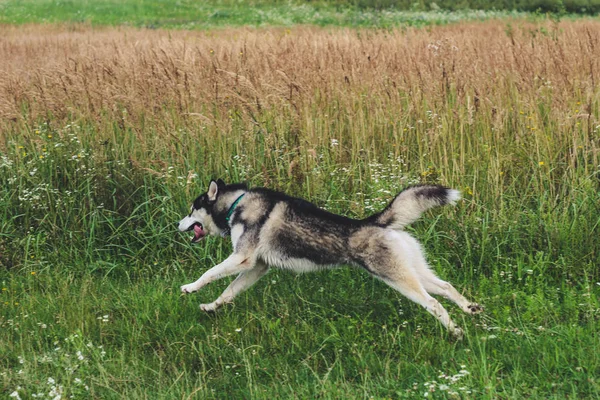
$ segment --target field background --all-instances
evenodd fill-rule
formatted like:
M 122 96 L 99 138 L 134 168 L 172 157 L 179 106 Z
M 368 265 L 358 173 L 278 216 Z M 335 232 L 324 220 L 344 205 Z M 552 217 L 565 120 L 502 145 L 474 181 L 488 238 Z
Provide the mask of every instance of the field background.
M 169 0 L 129 0 L 125 1 L 111 0 L 3 0 L 0 4 L 0 23 L 79 23 L 97 25 L 121 25 L 143 27 L 151 29 L 164 28 L 203 29 L 234 26 L 292 26 L 300 24 L 327 26 L 344 26 L 390 28 L 399 26 L 424 26 L 469 20 L 485 20 L 495 18 L 518 17 L 532 19 L 538 19 L 548 13 L 565 17 L 580 17 L 584 15 L 594 15 L 600 12 L 600 0 L 419 0 L 317 0 L 309 1 L 287 0 L 253 0 L 249 1 L 231 0 L 179 0 L 174 3 Z
M 25 398 L 334 398 L 597 398 L 600 394 L 599 318 L 600 262 L 599 222 L 600 152 L 599 91 L 600 21 L 589 19 L 534 16 L 416 28 L 405 25 L 383 29 L 300 26 L 206 30 L 172 30 L 108 27 L 87 18 L 80 24 L 17 24 L 41 21 L 35 12 L 47 2 L 26 3 L 30 14 L 14 19 L 20 5 L 3 1 L 0 38 L 0 397 Z M 214 237 L 192 247 L 175 225 L 212 176 L 275 188 L 306 198 L 331 211 L 361 218 L 384 207 L 397 191 L 411 183 L 440 183 L 461 189 L 465 199 L 456 207 L 431 211 L 409 229 L 423 244 L 436 271 L 487 309 L 480 317 L 464 316 L 454 305 L 442 301 L 467 335 L 456 343 L 427 312 L 361 271 L 345 269 L 298 276 L 284 271 L 271 271 L 255 287 L 213 316 L 199 312 L 198 303 L 215 300 L 230 280 L 219 281 L 191 296 L 181 297 L 178 289 L 230 254 L 231 244 Z M 46 9 L 44 21 L 71 21 L 62 8 Z M 387 12 L 353 3 L 352 12 Z M 343 2 L 322 5 L 342 10 Z M 457 15 L 442 11 L 423 15 Z

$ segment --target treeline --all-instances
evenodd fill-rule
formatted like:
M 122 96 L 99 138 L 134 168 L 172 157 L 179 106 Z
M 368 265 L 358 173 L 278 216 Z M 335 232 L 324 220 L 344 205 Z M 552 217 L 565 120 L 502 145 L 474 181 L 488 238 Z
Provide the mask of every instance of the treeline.
M 538 12 L 590 14 L 596 14 L 600 12 L 600 0 L 334 0 L 323 2 L 343 6 L 354 6 L 359 8 L 382 9 L 394 8 L 395 9 L 419 11 L 438 10 L 454 11 L 471 9 L 472 10 L 509 10 L 533 12 Z M 318 0 L 311 3 L 318 3 L 322 0 Z

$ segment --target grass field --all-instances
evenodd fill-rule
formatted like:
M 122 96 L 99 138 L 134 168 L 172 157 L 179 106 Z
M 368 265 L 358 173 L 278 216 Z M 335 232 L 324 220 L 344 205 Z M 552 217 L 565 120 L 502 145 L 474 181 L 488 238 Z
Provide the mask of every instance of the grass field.
M 600 137 L 598 76 L 600 59 L 597 21 L 524 21 L 468 23 L 423 29 L 367 30 L 307 28 L 229 29 L 190 32 L 78 26 L 0 26 L 0 396 L 16 398 L 332 398 L 597 398 L 600 394 L 599 316 L 600 271 L 599 210 Z M 212 176 L 271 187 L 306 198 L 329 210 L 360 218 L 382 208 L 403 186 L 419 182 L 440 183 L 461 189 L 465 199 L 456 207 L 432 211 L 409 229 L 423 244 L 436 271 L 467 296 L 485 305 L 485 314 L 471 318 L 443 300 L 452 317 L 466 330 L 465 340 L 456 342 L 427 312 L 360 270 L 344 269 L 302 276 L 276 270 L 216 315 L 201 314 L 197 304 L 215 299 L 229 282 L 220 280 L 194 295 L 181 297 L 178 289 L 230 254 L 230 243 L 213 237 L 194 247 L 175 225 Z
M 91 25 L 125 25 L 150 28 L 202 29 L 246 25 L 257 26 L 291 26 L 299 24 L 309 24 L 327 26 L 352 26 L 384 28 L 398 26 L 424 26 L 434 24 L 443 24 L 460 21 L 515 17 L 540 18 L 536 16 L 522 12 L 503 10 L 471 10 L 467 9 L 451 11 L 439 9 L 431 10 L 429 6 L 424 6 L 413 9 L 351 7 L 348 3 L 332 1 L 313 1 L 309 2 L 268 0 L 249 1 L 219 0 L 202 1 L 182 0 L 175 2 L 163 0 L 130 0 L 126 1 L 106 0 L 70 0 L 66 1 L 36 0 L 3 0 L 0 4 L 0 23 L 83 23 Z

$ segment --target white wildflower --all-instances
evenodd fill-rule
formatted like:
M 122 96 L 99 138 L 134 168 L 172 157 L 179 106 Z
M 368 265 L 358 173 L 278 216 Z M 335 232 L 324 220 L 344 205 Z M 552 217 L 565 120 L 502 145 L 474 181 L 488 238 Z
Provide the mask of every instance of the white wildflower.
M 18 392 L 18 391 L 14 390 L 16 391 L 14 391 L 8 395 L 10 396 L 8 397 L 14 398 L 18 400 L 21 400 L 21 398 Z

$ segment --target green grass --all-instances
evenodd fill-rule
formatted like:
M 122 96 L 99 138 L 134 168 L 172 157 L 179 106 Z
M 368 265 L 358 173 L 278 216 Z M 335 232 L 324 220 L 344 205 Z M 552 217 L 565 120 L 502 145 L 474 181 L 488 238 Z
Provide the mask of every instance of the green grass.
M 515 17 L 523 17 L 529 14 L 513 11 L 476 10 L 438 11 L 416 11 L 396 9 L 372 9 L 325 3 L 285 2 L 219 2 L 179 1 L 175 3 L 171 1 L 125 1 L 103 0 L 96 1 L 76 0 L 65 1 L 35 0 L 18 1 L 14 0 L 0 1 L 0 23 L 22 24 L 27 23 L 86 23 L 94 25 L 127 25 L 139 27 L 158 28 L 204 29 L 208 28 L 246 25 L 253 26 L 290 26 L 300 24 L 312 24 L 322 26 L 355 26 L 372 27 L 417 26 L 448 23 L 462 21 Z
M 597 302 L 585 296 L 586 289 L 567 285 L 550 289 L 544 279 L 534 274 L 517 286 L 513 280 L 482 279 L 473 290 L 485 302 L 489 315 L 483 319 L 458 319 L 467 329 L 467 339 L 456 344 L 430 320 L 430 316 L 366 276 L 343 271 L 298 277 L 277 272 L 272 273 L 251 292 L 214 317 L 197 313 L 197 298 L 180 298 L 173 282 L 193 278 L 176 267 L 156 266 L 160 273 L 144 278 L 115 278 L 111 273 L 76 273 L 64 271 L 69 265 L 52 274 L 32 263 L 31 270 L 39 271 L 37 277 L 20 276 L 9 284 L 9 299 L 20 304 L 3 308 L 14 316 L 3 324 L 3 364 L 8 367 L 9 375 L 3 378 L 8 392 L 22 386 L 21 393 L 49 392 L 48 377 L 63 385 L 65 393 L 89 393 L 74 382 L 77 378 L 90 387 L 90 395 L 100 398 L 182 398 L 197 390 L 201 398 L 281 397 L 372 398 L 423 397 L 426 382 L 437 381 L 434 397 L 453 397 L 447 393 L 455 390 L 461 397 L 512 398 L 526 397 L 563 398 L 567 395 L 579 398 L 599 395 L 595 376 L 599 362 L 596 349 L 599 343 L 588 313 L 598 307 Z M 224 286 L 219 284 L 196 297 L 213 299 Z M 80 350 L 85 360 L 75 359 Z M 441 374 L 457 379 L 455 383 Z
M 171 178 L 132 172 L 126 144 L 115 161 L 98 163 L 103 146 L 96 144 L 93 128 L 70 126 L 61 133 L 40 126 L 40 134 L 23 132 L 24 137 L 53 134 L 54 147 L 41 159 L 34 153 L 23 157 L 19 148 L 5 154 L 2 164 L 2 253 L 0 323 L 0 375 L 4 396 L 16 390 L 24 398 L 59 390 L 77 398 L 318 398 L 422 398 L 428 390 L 433 398 L 537 398 L 596 397 L 600 394 L 597 378 L 600 365 L 598 326 L 600 307 L 598 300 L 597 199 L 591 191 L 548 215 L 544 210 L 550 198 L 527 199 L 505 196 L 502 203 L 523 213 L 520 222 L 501 217 L 496 210 L 475 204 L 469 197 L 456 208 L 428 214 L 413 230 L 428 251 L 433 267 L 468 296 L 486 305 L 486 314 L 472 318 L 464 315 L 453 305 L 444 303 L 466 333 L 465 340 L 456 343 L 428 313 L 360 270 L 345 269 L 298 276 L 274 270 L 255 287 L 214 316 L 199 312 L 197 303 L 215 300 L 228 282 L 216 282 L 195 295 L 180 297 L 178 286 L 196 279 L 202 271 L 224 259 L 231 250 L 227 241 L 213 237 L 194 247 L 174 227 L 188 203 L 212 174 L 234 178 L 236 169 L 251 167 L 235 160 L 228 174 L 218 168 L 208 170 L 189 191 L 181 182 L 185 168 L 173 165 Z M 320 195 L 312 198 L 334 211 L 348 213 L 345 202 L 353 197 L 334 178 L 330 189 L 324 188 L 328 201 Z M 383 180 L 379 185 L 367 177 L 364 199 L 375 198 L 390 186 Z M 401 168 L 392 160 L 382 160 L 375 178 Z M 7 179 L 19 179 L 18 190 Z M 587 210 L 585 216 L 577 218 L 578 210 Z M 335 164 L 324 173 L 336 173 Z

